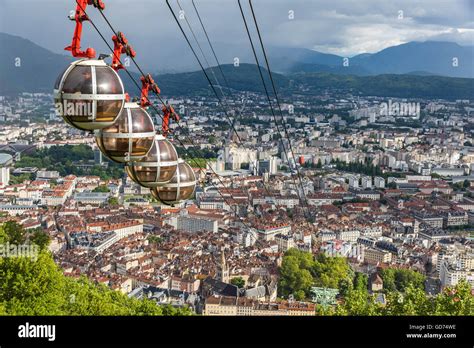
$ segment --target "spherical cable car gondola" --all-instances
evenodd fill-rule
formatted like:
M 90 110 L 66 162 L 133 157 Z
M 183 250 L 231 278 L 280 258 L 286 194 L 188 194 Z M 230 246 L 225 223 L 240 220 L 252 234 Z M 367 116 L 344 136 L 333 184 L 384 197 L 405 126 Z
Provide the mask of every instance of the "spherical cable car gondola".
M 106 64 L 103 60 L 93 59 L 82 59 L 71 63 L 64 73 L 59 76 L 54 87 L 54 96 L 56 108 L 59 113 L 67 123 L 76 128 L 83 130 L 92 130 L 105 128 L 113 124 L 123 108 L 126 97 L 122 81 L 116 71 Z
M 108 127 L 95 131 L 96 142 L 100 150 L 109 158 L 116 162 L 123 163 L 139 160 L 146 156 L 153 144 L 155 136 L 155 131 L 153 122 L 148 112 L 137 103 L 125 103 L 124 107 L 114 124 Z
M 135 53 L 129 46 L 125 38 L 120 34 L 113 37 L 116 49 L 113 53 L 113 67 L 108 66 L 102 59 L 94 59 L 96 52 L 94 48 L 81 49 L 81 43 L 83 28 L 83 22 L 90 20 L 85 10 L 90 5 L 103 12 L 105 5 L 101 0 L 76 0 L 76 10 L 70 14 L 69 19 L 75 21 L 75 28 L 71 44 L 64 49 L 70 51 L 73 57 L 82 59 L 72 62 L 57 79 L 54 88 L 54 96 L 56 109 L 66 122 L 76 128 L 88 131 L 105 128 L 113 124 L 123 108 L 126 98 L 122 81 L 116 71 L 124 66 L 117 64 L 120 54 L 125 53 L 133 57 Z
M 195 174 L 190 165 L 180 158 L 178 161 L 178 167 L 175 174 L 170 182 L 160 187 L 156 187 L 151 189 L 152 196 L 161 202 L 167 205 L 173 205 L 185 200 L 190 199 L 193 195 L 195 191 L 197 182 Z
M 156 135 L 151 148 L 145 157 L 138 161 L 127 164 L 126 171 L 130 178 L 135 182 L 144 187 L 152 188 L 164 185 L 170 181 L 175 173 L 178 166 L 178 155 L 173 145 L 165 138 L 161 135 Z

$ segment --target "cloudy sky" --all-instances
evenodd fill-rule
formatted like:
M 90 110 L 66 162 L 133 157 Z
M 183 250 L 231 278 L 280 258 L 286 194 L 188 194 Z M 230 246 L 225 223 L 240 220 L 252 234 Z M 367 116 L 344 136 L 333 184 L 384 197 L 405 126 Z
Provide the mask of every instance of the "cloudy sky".
M 474 45 L 474 0 L 303 0 L 252 0 L 265 43 L 274 46 L 307 48 L 348 57 L 362 53 L 372 53 L 391 46 L 413 41 L 439 40 L 456 42 L 462 45 Z M 144 55 L 160 50 L 173 52 L 184 44 L 183 38 L 166 5 L 165 0 L 104 0 L 106 7 L 105 13 L 115 27 L 125 33 L 137 51 Z M 25 37 L 46 48 L 59 52 L 68 44 L 72 35 L 74 24 L 66 18 L 70 10 L 74 9 L 76 0 L 0 0 L 0 31 Z M 248 45 L 247 39 L 236 0 L 194 0 L 207 27 L 211 39 L 218 44 Z M 204 39 L 192 5 L 191 0 L 180 0 L 180 4 L 200 39 Z M 84 46 L 93 46 L 105 52 L 105 45 L 86 22 L 83 37 Z M 111 37 L 111 32 L 95 9 L 91 8 L 87 11 L 106 37 Z M 179 10 L 177 0 L 169 0 L 174 9 Z M 248 10 L 247 0 L 242 0 L 243 7 Z M 289 18 L 292 12 L 295 18 Z

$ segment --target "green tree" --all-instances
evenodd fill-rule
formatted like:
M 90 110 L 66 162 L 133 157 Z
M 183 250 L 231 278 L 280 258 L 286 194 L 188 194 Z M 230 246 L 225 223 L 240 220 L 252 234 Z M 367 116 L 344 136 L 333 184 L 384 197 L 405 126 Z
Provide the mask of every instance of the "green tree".
M 42 250 L 36 260 L 26 257 L 0 258 L 0 310 L 9 315 L 142 315 L 188 315 L 192 313 L 187 309 L 174 309 L 167 307 L 160 307 L 148 299 L 141 300 L 130 298 L 121 292 L 113 290 L 102 284 L 95 284 L 83 277 L 78 280 L 64 276 L 59 268 L 54 262 L 49 252 Z
M 419 315 L 433 316 L 436 315 L 474 315 L 474 297 L 471 292 L 471 285 L 467 282 L 463 280 L 453 287 L 448 287 L 441 293 L 433 297 L 427 296 L 423 290 L 412 285 L 408 285 L 403 293 L 398 291 L 390 291 L 386 293 L 386 305 L 379 304 L 375 300 L 375 295 L 369 294 L 367 290 L 350 290 L 341 302 L 334 307 L 321 309 L 318 314 L 324 315 L 377 315 L 396 316 Z
M 26 240 L 26 233 L 22 227 L 21 225 L 14 221 L 8 221 L 3 224 L 3 230 L 4 234 L 6 237 L 6 241 L 10 243 L 10 244 L 14 244 L 18 245 L 23 244 Z
M 429 315 L 430 302 L 428 298 L 423 290 L 415 287 L 412 285 L 408 285 L 403 293 L 396 291 L 391 292 L 387 294 L 387 305 L 383 311 L 383 315 Z
M 104 167 L 97 165 L 87 169 L 77 166 L 75 162 L 85 162 L 90 164 L 94 159 L 94 154 L 90 146 L 84 144 L 76 145 L 54 146 L 47 149 L 37 150 L 30 154 L 22 156 L 21 160 L 15 162 L 15 167 L 19 168 L 24 167 L 32 167 L 45 168 L 48 170 L 56 170 L 63 176 L 71 174 L 78 175 L 83 175 L 86 173 L 93 175 L 98 175 L 101 179 L 106 180 L 112 178 L 119 178 L 123 176 L 123 165 L 108 160 L 108 166 Z M 13 180 L 21 182 L 27 179 L 24 177 L 15 177 Z
M 119 201 L 117 197 L 109 197 L 108 202 L 108 204 L 112 206 L 116 206 L 119 205 Z
M 385 186 L 389 189 L 395 189 L 397 188 L 397 184 L 395 182 L 391 182 L 389 183 Z
M 150 243 L 155 244 L 159 244 L 163 242 L 163 239 L 161 237 L 153 235 L 152 235 L 147 238 L 149 242 Z
M 367 290 L 368 288 L 368 277 L 366 274 L 358 272 L 356 272 L 355 275 L 353 282 L 353 285 L 354 289 L 359 290 Z
M 343 279 L 341 280 L 340 280 L 338 285 L 339 293 L 341 296 L 346 297 L 353 288 L 353 284 L 347 279 Z
M 110 192 L 110 189 L 105 185 L 100 185 L 95 188 L 94 188 L 92 192 L 101 192 L 103 193 Z
M 0 244 L 4 244 L 8 242 L 8 237 L 5 231 L 4 232 L 4 228 L 3 224 L 1 225 L 0 226 Z
M 241 277 L 234 277 L 236 278 L 232 278 L 230 283 L 238 287 L 239 288 L 244 288 L 245 286 L 245 280 Z
M 313 278 L 309 270 L 313 264 L 312 255 L 309 253 L 305 253 L 295 249 L 290 249 L 284 256 L 280 270 L 279 289 L 281 295 L 287 297 L 291 294 L 295 296 L 310 296 L 310 289 L 313 284 Z
M 351 281 L 352 279 L 351 274 L 351 270 L 348 264 L 346 259 L 341 257 L 330 257 L 323 254 L 319 254 L 312 268 L 312 273 L 315 279 L 316 285 L 323 287 L 334 288 L 338 288 L 342 280 Z
M 311 287 L 316 286 L 332 288 L 337 288 L 342 287 L 346 291 L 351 288 L 352 276 L 351 271 L 346 259 L 339 257 L 328 257 L 323 254 L 319 254 L 316 261 L 311 253 L 301 251 L 297 249 L 290 249 L 285 253 L 280 270 L 279 287 L 280 295 L 286 297 L 292 293 L 295 297 L 297 293 L 305 298 L 311 296 Z
M 12 175 L 10 178 L 10 182 L 9 182 L 11 185 L 22 184 L 24 181 L 31 180 L 31 174 L 27 173 L 23 173 L 25 174 L 16 175 Z
M 42 249 L 47 248 L 48 244 L 49 246 L 50 239 L 47 233 L 43 231 L 40 229 L 35 229 L 35 231 L 31 234 L 30 238 L 31 242 L 35 243 L 37 245 Z
M 353 315 L 366 316 L 381 315 L 381 307 L 375 300 L 375 296 L 370 294 L 365 290 L 358 290 L 354 289 L 349 291 L 348 295 L 344 299 L 342 304 L 337 306 L 335 312 L 336 315 Z
M 411 285 L 416 288 L 423 290 L 426 277 L 420 273 L 412 270 L 402 269 L 397 269 L 389 268 L 380 271 L 380 275 L 384 283 L 384 289 L 387 291 L 395 291 L 404 292 L 407 287 Z
M 471 285 L 467 281 L 463 280 L 453 287 L 448 287 L 439 295 L 435 298 L 435 302 L 434 306 L 436 310 L 436 315 L 474 315 L 474 297 L 472 294 Z

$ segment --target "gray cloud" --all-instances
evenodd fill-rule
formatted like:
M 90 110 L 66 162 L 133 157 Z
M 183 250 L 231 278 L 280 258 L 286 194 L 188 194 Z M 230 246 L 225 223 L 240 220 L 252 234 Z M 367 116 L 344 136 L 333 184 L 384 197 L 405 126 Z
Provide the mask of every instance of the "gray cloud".
M 367 0 L 350 1 L 346 0 L 253 0 L 256 13 L 265 43 L 274 46 L 301 47 L 348 56 L 368 52 L 375 52 L 390 46 L 410 41 L 441 40 L 453 41 L 465 45 L 474 45 L 474 9 L 472 0 L 397 0 L 393 1 Z M 107 8 L 105 12 L 115 27 L 125 33 L 141 57 L 146 57 L 147 63 L 159 51 L 157 58 L 171 60 L 175 54 L 190 54 L 164 0 L 105 0 Z M 76 1 L 52 0 L 0 0 L 0 31 L 22 36 L 56 52 L 61 52 L 71 39 L 74 24 L 66 18 L 70 10 L 74 9 Z M 207 27 L 210 37 L 217 43 L 234 44 L 238 47 L 248 44 L 236 0 L 195 0 Z M 107 52 L 106 47 L 88 23 L 85 23 L 83 46 L 95 46 L 100 52 Z M 180 1 L 200 39 L 204 40 L 190 0 Z M 89 13 L 102 32 L 109 38 L 112 34 L 96 10 L 90 8 Z M 294 11 L 294 19 L 288 19 L 289 10 Z M 246 0 L 241 1 L 249 14 Z M 177 11 L 176 0 L 170 0 Z M 399 18 L 399 11 L 403 11 L 403 19 Z M 160 61 L 164 66 L 171 62 Z

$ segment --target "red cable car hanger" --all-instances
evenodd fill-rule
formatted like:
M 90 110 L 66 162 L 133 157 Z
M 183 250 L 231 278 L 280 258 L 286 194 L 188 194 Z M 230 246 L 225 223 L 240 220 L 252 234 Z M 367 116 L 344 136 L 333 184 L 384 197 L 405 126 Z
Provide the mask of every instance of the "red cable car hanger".
M 142 87 L 141 94 L 141 98 L 140 102 L 141 106 L 145 108 L 151 104 L 148 97 L 148 92 L 152 91 L 157 94 L 160 94 L 161 92 L 159 88 L 150 74 L 141 77 Z M 174 120 L 175 122 L 179 122 L 180 118 L 172 106 L 168 104 L 162 107 L 163 114 L 162 129 L 162 134 L 165 138 L 169 133 L 169 125 L 170 119 Z
M 180 116 L 175 112 L 174 108 L 170 105 L 166 106 L 163 106 L 162 110 L 164 114 L 163 116 L 162 129 L 162 135 L 166 138 L 169 132 L 169 124 L 170 118 L 176 122 L 179 122 L 180 118 Z
M 120 58 L 123 53 L 132 58 L 136 57 L 136 52 L 128 43 L 128 41 L 123 33 L 119 31 L 117 34 L 112 37 L 114 44 L 114 48 L 112 56 L 112 62 L 111 67 L 116 71 L 121 69 L 125 69 L 125 67 L 121 62 Z M 130 101 L 130 97 L 128 93 L 126 93 L 126 101 L 128 102 Z
M 121 69 L 126 69 L 121 62 L 120 58 L 121 54 L 125 54 L 133 59 L 136 55 L 136 53 L 132 47 L 128 43 L 128 41 L 125 36 L 122 32 L 117 32 L 117 34 L 112 37 L 114 44 L 114 51 L 112 57 L 112 62 L 111 67 L 117 71 Z
M 158 86 L 155 82 L 150 73 L 145 76 L 141 76 L 142 87 L 141 92 L 140 106 L 144 108 L 147 107 L 151 105 L 151 103 L 148 97 L 148 95 L 149 91 L 153 91 L 156 94 L 160 94 L 161 92 Z
M 81 51 L 82 21 L 88 21 L 89 19 L 85 12 L 87 5 L 91 5 L 101 10 L 105 9 L 105 4 L 100 0 L 76 0 L 77 4 L 74 17 L 72 15 L 68 18 L 75 21 L 76 23 L 74 34 L 71 45 L 65 48 L 65 50 L 70 51 L 74 57 L 87 58 L 94 58 L 96 54 L 95 49 L 91 48 L 87 48 L 85 51 Z

